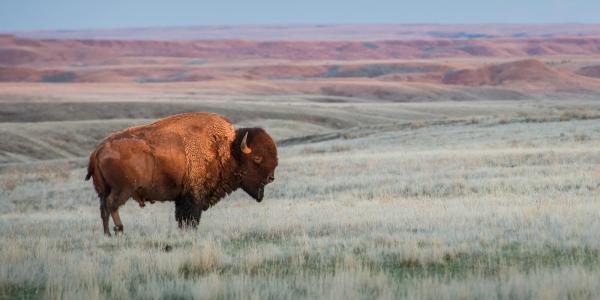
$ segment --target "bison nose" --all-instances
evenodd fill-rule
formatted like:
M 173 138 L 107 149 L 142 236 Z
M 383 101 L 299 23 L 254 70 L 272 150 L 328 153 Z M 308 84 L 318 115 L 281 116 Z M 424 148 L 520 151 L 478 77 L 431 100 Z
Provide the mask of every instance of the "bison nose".
M 274 177 L 273 175 L 269 175 L 267 178 L 267 183 L 270 183 L 274 181 Z

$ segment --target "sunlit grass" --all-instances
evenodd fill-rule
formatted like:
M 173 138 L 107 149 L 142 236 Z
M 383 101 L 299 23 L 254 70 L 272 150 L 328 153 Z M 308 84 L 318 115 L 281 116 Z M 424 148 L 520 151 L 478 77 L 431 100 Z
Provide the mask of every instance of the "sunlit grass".
M 276 181 L 267 189 L 266 200 L 258 204 L 240 191 L 204 213 L 198 231 L 179 231 L 174 220 L 172 203 L 150 205 L 141 210 L 133 201 L 120 210 L 126 234 L 111 238 L 102 236 L 97 203 L 90 184 L 82 180 L 82 168 L 63 172 L 43 170 L 2 175 L 0 229 L 0 298 L 113 298 L 117 299 L 190 298 L 406 298 L 410 299 L 501 298 L 583 299 L 600 297 L 600 157 L 600 124 L 593 119 L 529 124 L 470 124 L 421 127 L 378 133 L 355 139 L 340 139 L 316 144 L 283 147 Z

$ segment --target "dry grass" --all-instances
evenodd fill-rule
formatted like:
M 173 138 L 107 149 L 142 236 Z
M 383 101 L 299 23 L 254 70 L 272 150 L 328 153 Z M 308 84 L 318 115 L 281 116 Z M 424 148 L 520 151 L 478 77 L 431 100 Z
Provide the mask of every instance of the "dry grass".
M 204 213 L 199 230 L 185 233 L 176 228 L 172 203 L 150 205 L 143 209 L 130 202 L 121 211 L 126 234 L 111 238 L 102 237 L 97 202 L 89 182 L 83 182 L 84 169 L 48 169 L 44 164 L 21 171 L 4 170 L 0 176 L 0 298 L 112 298 L 116 299 L 213 298 L 284 298 L 445 299 L 468 298 L 503 299 L 587 299 L 600 297 L 600 202 L 596 201 L 600 186 L 600 125 L 597 121 L 575 119 L 528 123 L 509 115 L 510 123 L 472 116 L 457 124 L 412 126 L 310 144 L 282 147 L 276 181 L 267 189 L 265 202 L 257 204 L 240 191 Z M 19 184 L 10 185 L 14 177 Z

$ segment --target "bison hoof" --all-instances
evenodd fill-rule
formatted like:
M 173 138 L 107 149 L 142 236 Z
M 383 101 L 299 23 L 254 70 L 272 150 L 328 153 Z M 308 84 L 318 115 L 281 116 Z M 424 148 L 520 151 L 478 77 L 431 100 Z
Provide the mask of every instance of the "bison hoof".
M 118 226 L 114 226 L 113 231 L 114 229 L 115 235 L 117 235 L 123 233 L 123 228 L 122 224 L 121 226 L 116 225 Z

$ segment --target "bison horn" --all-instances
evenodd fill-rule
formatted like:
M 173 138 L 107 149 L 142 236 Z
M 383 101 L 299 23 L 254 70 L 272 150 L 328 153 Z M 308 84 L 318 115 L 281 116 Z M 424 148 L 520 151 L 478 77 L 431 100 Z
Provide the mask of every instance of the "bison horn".
M 247 146 L 247 142 L 248 132 L 246 132 L 243 138 L 240 146 L 241 150 L 244 154 L 250 154 L 252 151 L 252 149 Z

